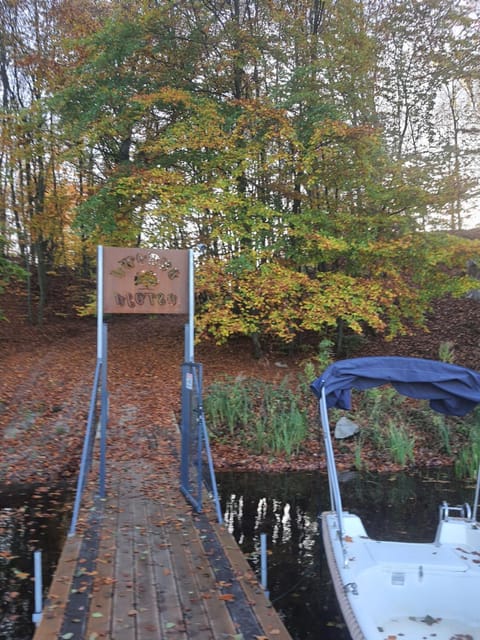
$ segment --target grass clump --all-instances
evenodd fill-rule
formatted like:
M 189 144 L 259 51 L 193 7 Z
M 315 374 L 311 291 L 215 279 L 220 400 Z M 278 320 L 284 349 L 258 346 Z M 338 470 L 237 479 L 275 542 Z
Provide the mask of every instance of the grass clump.
M 204 405 L 207 421 L 212 439 L 227 441 L 231 438 L 239 440 L 255 453 L 283 453 L 289 456 L 298 452 L 300 446 L 307 436 L 309 427 L 308 412 L 302 403 L 297 390 L 291 389 L 288 378 L 277 384 L 254 379 L 225 377 L 223 380 L 210 385 L 206 391 Z
M 359 470 L 389 468 L 392 464 L 400 466 L 455 463 L 456 475 L 461 478 L 474 477 L 480 464 L 480 408 L 463 419 L 445 416 L 431 410 L 426 401 L 415 401 L 400 394 L 390 386 L 386 385 L 361 392 L 352 391 L 352 411 L 330 410 L 329 415 L 332 431 L 338 418 L 346 415 L 360 426 L 359 432 L 346 440 L 334 442 L 334 446 L 340 454 L 350 456 L 352 468 Z M 286 377 L 278 383 L 243 377 L 225 377 L 206 388 L 204 404 L 207 422 L 212 440 L 240 445 L 255 453 L 291 456 L 297 454 L 304 444 L 307 450 L 309 437 L 319 437 L 317 408 L 309 384 L 316 377 L 318 364 L 325 365 L 328 360 L 327 343 L 315 362 L 307 362 L 296 380 L 292 382 Z M 443 355 L 447 359 L 451 354 L 451 346 L 446 344 Z
M 390 452 L 391 457 L 394 462 L 403 466 L 409 463 L 413 463 L 415 458 L 414 454 L 415 444 L 415 437 L 407 429 L 404 425 L 399 425 L 392 421 L 389 421 L 387 428 L 387 448 Z
M 480 464 L 480 409 L 478 406 L 461 425 L 465 436 L 465 442 L 458 454 L 455 461 L 455 472 L 458 477 L 472 479 L 476 477 Z

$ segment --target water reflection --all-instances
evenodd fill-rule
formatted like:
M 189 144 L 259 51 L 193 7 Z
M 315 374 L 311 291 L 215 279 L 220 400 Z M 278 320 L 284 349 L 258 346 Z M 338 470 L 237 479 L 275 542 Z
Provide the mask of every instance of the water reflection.
M 42 551 L 42 570 L 45 588 L 47 587 L 60 553 L 66 533 L 69 515 L 66 511 L 67 493 L 64 488 L 29 487 L 11 485 L 7 487 L 0 487 L 0 592 L 2 596 L 2 604 L 0 612 L 0 640 L 28 640 L 33 636 L 34 626 L 32 622 L 33 606 L 33 552 L 38 549 Z
M 324 554 L 320 532 L 319 517 L 322 511 L 329 509 L 329 494 L 326 476 L 314 473 L 262 474 L 258 473 L 223 473 L 216 474 L 226 526 L 236 539 L 257 574 L 260 575 L 260 533 L 266 533 L 268 537 L 268 585 L 271 599 L 281 614 L 294 640 L 349 640 L 338 609 Z M 438 519 L 438 507 L 444 499 L 451 505 L 473 502 L 474 488 L 452 481 L 449 470 L 439 469 L 420 474 L 364 475 L 349 472 L 341 476 L 341 486 L 344 508 L 361 515 L 368 533 L 373 537 L 394 540 L 407 539 L 422 542 L 433 540 Z

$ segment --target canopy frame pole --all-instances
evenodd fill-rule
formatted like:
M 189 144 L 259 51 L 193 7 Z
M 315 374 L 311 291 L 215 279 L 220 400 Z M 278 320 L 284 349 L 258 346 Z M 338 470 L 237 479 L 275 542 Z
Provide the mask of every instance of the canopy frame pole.
M 475 494 L 473 508 L 471 518 L 473 522 L 477 522 L 477 516 L 478 508 L 480 493 L 480 465 L 477 474 L 477 478 Z
M 343 510 L 340 490 L 338 476 L 336 468 L 328 415 L 325 389 L 325 385 L 322 385 L 320 402 L 319 403 L 322 429 L 327 461 L 327 467 L 331 506 L 332 510 L 336 513 L 338 525 L 338 535 L 342 541 L 344 532 L 343 521 Z

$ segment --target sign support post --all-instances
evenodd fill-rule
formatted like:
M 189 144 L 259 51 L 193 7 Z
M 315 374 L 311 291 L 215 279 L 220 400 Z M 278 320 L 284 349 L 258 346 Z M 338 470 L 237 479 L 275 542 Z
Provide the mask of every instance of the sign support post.
M 103 246 L 98 246 L 97 249 L 97 360 L 101 361 L 104 355 L 103 350 L 103 316 L 104 294 L 104 276 L 103 253 Z
M 97 358 L 101 368 L 100 393 L 100 455 L 99 478 L 99 497 L 104 499 L 106 488 L 106 452 L 107 436 L 108 414 L 108 393 L 107 362 L 107 343 L 108 335 L 107 326 L 104 322 L 103 310 L 104 306 L 104 263 L 103 246 L 98 246 L 97 251 Z
M 195 310 L 194 287 L 194 267 L 193 252 L 190 248 L 188 258 L 188 308 L 189 318 L 187 335 L 186 340 L 186 362 L 194 362 L 194 318 Z
M 71 532 L 73 536 L 86 475 L 90 466 L 95 434 L 94 426 L 95 407 L 98 393 L 100 389 L 100 425 L 99 498 L 105 498 L 106 484 L 107 430 L 109 411 L 109 397 L 107 383 L 107 326 L 104 320 L 104 314 L 186 314 L 189 322 L 185 326 L 184 363 L 182 367 L 182 420 L 181 424 L 182 440 L 180 476 L 182 491 L 197 510 L 201 510 L 201 487 L 203 480 L 202 451 L 206 452 L 217 511 L 221 520 L 212 460 L 209 446 L 201 396 L 202 379 L 201 366 L 194 363 L 194 250 L 133 249 L 97 246 L 97 362 L 81 465 Z M 190 476 L 192 465 L 196 471 L 196 479 L 191 483 Z M 191 490 L 191 484 L 197 484 L 196 492 Z

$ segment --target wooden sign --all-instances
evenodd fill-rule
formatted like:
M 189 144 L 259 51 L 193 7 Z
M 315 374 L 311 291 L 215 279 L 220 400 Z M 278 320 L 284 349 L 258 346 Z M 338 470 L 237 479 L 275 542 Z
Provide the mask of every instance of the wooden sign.
M 188 314 L 189 271 L 188 250 L 130 249 L 113 247 L 103 247 L 103 309 L 104 313 L 141 314 Z

